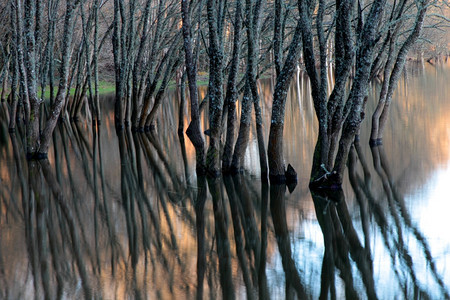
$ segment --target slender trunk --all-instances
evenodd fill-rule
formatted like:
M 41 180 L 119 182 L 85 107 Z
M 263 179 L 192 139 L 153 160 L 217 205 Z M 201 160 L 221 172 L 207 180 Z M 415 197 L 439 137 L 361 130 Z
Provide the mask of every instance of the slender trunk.
M 85 20 L 84 7 L 83 3 L 81 3 L 80 8 L 82 20 L 83 38 L 85 46 L 86 74 L 86 81 L 87 85 L 88 93 L 87 97 L 90 110 L 92 119 L 92 124 L 95 125 L 96 123 L 96 116 L 95 112 L 96 110 L 93 95 L 91 75 L 90 51 L 88 39 L 90 35 L 91 29 L 91 15 L 88 21 Z M 95 53 L 95 48 L 94 51 Z
M 274 3 L 275 10 L 274 17 L 274 27 L 273 50 L 274 62 L 276 74 L 277 78 L 280 74 L 282 68 L 283 56 L 282 51 L 283 45 L 283 41 L 281 35 L 281 23 L 282 9 L 281 0 L 275 0 Z
M 383 81 L 379 96 L 379 100 L 376 108 L 372 116 L 372 127 L 370 137 L 370 143 L 374 145 L 378 143 L 377 139 L 378 139 L 380 117 L 384 109 L 386 102 L 387 90 L 388 92 L 389 75 L 392 69 L 394 62 L 394 46 L 395 40 L 392 38 L 389 49 L 387 61 L 384 68 L 384 72 Z
M 156 27 L 152 41 L 150 54 L 148 58 L 149 64 L 147 68 L 148 74 L 146 80 L 146 86 L 143 98 L 143 104 L 138 107 L 138 111 L 136 112 L 138 115 L 138 120 L 133 120 L 138 128 L 136 129 L 140 131 L 144 131 L 145 122 L 148 115 L 152 99 L 153 99 L 156 88 L 157 83 L 161 75 L 163 69 L 169 57 L 168 53 L 166 51 L 158 67 L 155 72 L 157 64 L 157 56 L 161 50 L 161 40 L 164 36 L 163 35 L 163 31 L 165 20 L 161 16 L 164 8 L 165 8 L 163 0 L 160 0 L 158 6 L 158 11 L 156 17 Z M 143 76 L 147 72 L 143 72 L 142 75 Z M 141 80 L 141 85 L 142 87 L 143 80 Z
M 77 108 L 79 105 L 80 100 L 81 102 L 81 88 L 82 60 L 82 53 L 84 45 L 85 44 L 82 41 L 77 48 L 80 49 L 77 51 L 77 55 L 72 67 L 71 78 L 70 80 L 72 83 L 76 75 L 75 91 L 74 94 L 70 103 L 70 116 L 71 120 L 76 121 L 78 121 Z
M 242 9 L 241 0 L 237 0 L 236 3 L 233 45 L 233 54 L 231 64 L 231 68 L 229 73 L 225 103 L 228 109 L 227 120 L 226 142 L 225 143 L 222 160 L 222 173 L 229 173 L 231 165 L 232 159 L 233 147 L 235 142 L 236 130 L 236 102 L 238 95 L 236 84 L 237 84 L 237 76 L 239 63 L 240 53 L 241 29 L 241 25 L 242 21 L 241 12 Z
M 256 2 L 255 7 L 252 7 L 250 0 L 246 0 L 246 14 L 248 18 L 247 33 L 248 55 L 247 77 L 249 82 L 253 102 L 255 110 L 256 129 L 261 171 L 261 178 L 267 178 L 267 162 L 264 138 L 262 113 L 260 103 L 260 99 L 257 87 L 256 78 L 258 60 L 259 54 L 257 41 L 259 41 L 260 29 L 259 22 L 260 16 L 260 12 L 262 5 L 262 1 L 260 0 Z
M 217 3 L 213 0 L 207 0 L 207 14 L 209 33 L 209 57 L 210 75 L 208 88 L 209 96 L 209 118 L 210 140 L 209 146 L 206 157 L 206 168 L 209 176 L 216 177 L 220 175 L 220 139 L 223 104 L 223 72 L 222 68 L 223 64 L 223 39 L 222 35 L 224 11 L 223 10 L 224 1 L 218 1 Z
M 139 48 L 134 64 L 132 75 L 132 96 L 133 110 L 131 118 L 132 122 L 132 128 L 137 129 L 139 122 L 140 109 L 142 105 L 142 98 L 139 92 L 140 88 L 140 81 L 145 75 L 145 68 L 141 67 L 143 57 L 146 43 L 149 35 L 148 31 L 149 17 L 152 0 L 147 0 L 144 11 L 143 16 L 142 36 L 139 44 Z
M 201 175 L 205 173 L 205 142 L 200 130 L 200 114 L 198 101 L 197 78 L 197 61 L 194 61 L 194 55 L 192 47 L 191 26 L 191 21 L 189 11 L 190 11 L 187 0 L 181 0 L 181 11 L 183 23 L 183 35 L 185 59 L 185 63 L 189 86 L 189 91 L 191 106 L 191 121 L 186 132 L 189 139 L 195 147 L 196 159 L 196 165 L 197 174 Z M 200 33 L 197 37 L 197 44 L 200 44 Z M 200 0 L 199 7 L 199 13 L 203 3 Z M 198 26 L 200 26 L 199 22 Z
M 379 118 L 379 126 L 378 135 L 376 136 L 377 140 L 381 142 L 386 124 L 388 119 L 390 104 L 391 103 L 393 94 L 396 88 L 402 72 L 406 61 L 406 57 L 410 49 L 418 38 L 422 29 L 427 8 L 426 6 L 422 6 L 422 4 L 419 4 L 418 11 L 415 23 L 413 30 L 404 43 L 400 49 L 393 69 L 389 79 L 389 86 L 386 97 L 386 101 L 382 112 Z
M 0 100 L 1 102 L 5 102 L 6 99 L 5 98 L 7 88 L 8 78 L 9 76 L 8 71 L 11 58 L 9 57 L 8 57 L 3 67 L 5 71 L 4 72 L 2 86 L 2 91 L 0 96 Z
M 335 88 L 330 97 L 327 109 L 328 115 L 324 120 L 323 107 L 326 103 L 319 98 L 315 104 L 316 113 L 319 120 L 319 140 L 316 148 L 310 186 L 313 189 L 317 187 L 338 188 L 342 185 L 342 178 L 350 148 L 359 129 L 361 122 L 364 117 L 364 107 L 373 59 L 374 50 L 376 43 L 378 26 L 384 13 L 385 0 L 376 0 L 372 4 L 365 23 L 360 29 L 355 68 L 355 75 L 347 101 L 343 103 L 344 88 L 346 84 L 349 64 L 352 53 L 351 31 L 348 24 L 350 14 L 345 9 L 343 14 L 338 14 L 337 29 L 336 35 L 337 75 Z M 331 161 L 333 160 L 337 136 L 342 129 L 341 136 L 339 140 L 339 147 L 331 170 Z M 340 5 L 347 6 L 348 2 L 344 1 Z
M 126 71 L 122 69 L 122 54 L 125 50 L 122 46 L 121 40 L 120 27 L 120 10 L 119 6 L 122 5 L 121 0 L 114 0 L 114 27 L 112 40 L 115 71 L 115 80 L 116 94 L 114 114 L 115 116 L 115 124 L 117 129 L 122 130 L 124 127 L 124 116 L 123 112 L 124 92 L 124 77 L 123 72 Z M 122 24 L 122 28 L 126 25 Z M 122 19 L 122 22 L 126 21 Z
M 176 49 L 171 56 L 170 61 L 167 66 L 167 68 L 160 88 L 157 94 L 156 93 L 154 104 L 150 112 L 145 121 L 145 128 L 150 129 L 154 128 L 154 120 L 158 111 L 158 109 L 162 103 L 163 98 L 165 91 L 170 79 L 174 73 L 180 61 L 176 56 Z
M 11 104 L 9 123 L 9 132 L 14 132 L 16 127 L 18 98 L 17 95 L 17 85 L 19 77 L 19 70 L 18 55 L 17 32 L 18 28 L 17 27 L 16 15 L 13 1 L 11 1 L 11 15 L 10 13 L 11 20 L 12 36 L 11 59 L 13 74 L 12 73 L 11 89 L 9 97 L 10 97 L 10 106 Z
M 27 157 L 32 158 L 38 150 L 40 145 L 39 132 L 39 112 L 40 102 L 37 95 L 36 66 L 36 56 L 34 26 L 36 11 L 35 3 L 30 0 L 26 0 L 24 6 L 25 26 L 24 28 L 26 49 L 24 59 L 25 57 L 25 64 L 27 81 L 27 85 L 30 107 L 30 112 L 29 121 L 27 124 Z
M 16 2 L 13 8 L 15 13 L 15 20 L 16 24 L 15 29 L 16 44 L 17 50 L 17 60 L 19 72 L 19 80 L 20 86 L 19 90 L 20 98 L 20 103 L 22 107 L 23 105 L 23 110 L 25 125 L 29 124 L 30 116 L 30 104 L 29 100 L 27 76 L 27 71 L 25 66 L 23 34 L 24 30 L 22 4 L 21 0 Z
M 267 180 L 268 170 L 268 166 L 265 147 L 264 136 L 264 128 L 263 123 L 262 112 L 260 104 L 260 98 L 257 92 L 253 93 L 252 97 L 255 110 L 256 131 L 257 135 L 258 149 L 260 162 L 261 172 L 261 177 L 263 180 Z M 256 79 L 254 85 L 257 91 L 256 84 Z
M 319 132 L 316 146 L 314 151 L 313 164 L 311 176 L 314 178 L 317 169 L 321 168 L 327 164 L 328 152 L 329 147 L 327 130 L 328 126 L 328 114 L 326 102 L 326 92 L 327 88 L 326 75 L 324 75 L 326 68 L 326 54 L 324 49 L 325 45 L 323 27 L 324 2 L 320 1 L 316 23 L 316 27 L 318 34 L 319 49 L 320 77 L 317 71 L 314 50 L 315 49 L 312 27 L 312 11 L 304 1 L 299 4 L 300 15 L 300 19 L 303 29 L 302 35 L 303 43 L 303 52 L 305 59 L 305 65 L 311 85 L 311 90 L 316 116 L 319 122 Z M 314 5 L 313 9 L 317 8 Z
M 15 49 L 12 57 L 13 61 L 13 73 L 11 85 L 11 90 L 9 95 L 11 107 L 10 109 L 9 122 L 8 128 L 11 133 L 15 131 L 17 118 L 17 108 L 18 104 L 17 89 L 17 83 L 19 75 L 18 68 L 17 57 L 17 53 Z
M 179 136 L 184 134 L 184 119 L 185 115 L 184 114 L 186 107 L 185 85 L 185 84 L 187 73 L 185 72 L 184 71 L 181 77 L 179 88 L 178 86 L 177 90 L 180 101 L 179 105 L 178 122 L 178 132 Z M 184 135 L 183 137 L 182 136 L 184 142 Z
M 95 110 L 95 114 L 97 122 L 97 126 L 100 125 L 101 120 L 101 116 L 99 99 L 99 94 L 98 61 L 98 55 L 99 51 L 98 40 L 99 19 L 98 15 L 100 8 L 99 9 L 100 0 L 95 0 L 94 3 L 94 41 L 93 48 L 94 54 L 93 52 L 94 75 L 94 96 Z
M 286 181 L 285 172 L 285 167 L 283 149 L 283 135 L 285 111 L 285 106 L 289 85 L 299 57 L 300 51 L 299 52 L 301 40 L 302 26 L 300 19 L 297 24 L 293 38 L 289 48 L 289 52 L 280 74 L 277 78 L 276 86 L 274 90 L 271 123 L 269 135 L 268 151 L 269 171 L 269 177 L 271 182 L 278 183 L 282 183 Z
M 231 165 L 230 172 L 233 174 L 240 173 L 243 166 L 243 162 L 244 156 L 247 146 L 249 140 L 249 136 L 251 120 L 251 116 L 252 106 L 250 86 L 247 81 L 244 88 L 244 94 L 242 99 L 240 124 L 238 136 L 237 140 L 235 144 Z
M 69 65 L 71 53 L 70 49 L 73 35 L 73 22 L 74 12 L 79 1 L 67 2 L 64 26 L 62 49 L 62 60 L 60 70 L 60 78 L 58 90 L 54 105 L 52 106 L 51 111 L 41 136 L 41 146 L 39 151 L 43 156 L 47 156 L 48 151 L 51 141 L 51 137 L 65 102 L 68 85 Z
M 163 74 L 163 70 L 165 69 L 164 76 L 162 80 L 165 83 L 160 86 L 165 88 L 164 85 L 168 83 L 168 77 L 173 73 L 172 66 L 175 62 L 174 54 L 178 51 L 179 36 L 178 32 L 174 37 L 169 50 L 165 51 L 165 53 L 155 73 L 151 80 L 152 66 L 147 77 L 147 85 L 144 97 L 144 102 L 140 114 L 139 119 L 139 126 L 138 131 L 144 131 L 144 127 L 150 125 L 148 124 L 146 125 L 149 114 L 151 114 L 150 107 L 152 103 L 151 99 L 155 99 L 153 106 L 154 108 L 157 103 L 155 98 L 158 97 L 153 95 L 156 90 L 160 76 Z

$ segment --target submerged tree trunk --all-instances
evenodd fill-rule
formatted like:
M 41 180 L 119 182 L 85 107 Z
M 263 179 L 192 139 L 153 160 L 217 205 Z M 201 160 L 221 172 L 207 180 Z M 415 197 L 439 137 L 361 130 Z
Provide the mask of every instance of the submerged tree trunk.
M 348 114 L 344 122 L 342 129 L 342 134 L 339 142 L 339 146 L 334 165 L 332 174 L 336 175 L 330 180 L 331 185 L 336 184 L 340 186 L 342 183 L 343 174 L 347 160 L 350 147 L 359 128 L 364 116 L 363 104 L 366 96 L 369 82 L 370 69 L 372 64 L 372 59 L 377 32 L 376 31 L 378 25 L 382 17 L 385 0 L 376 0 L 372 5 L 368 18 L 361 34 L 362 38 L 360 47 L 357 54 L 356 61 L 356 73 L 346 105 L 349 109 Z
M 222 35 L 223 31 L 224 14 L 225 14 L 224 8 L 226 1 L 222 1 L 207 0 L 207 13 L 209 33 L 209 65 L 210 75 L 208 88 L 209 98 L 209 119 L 210 139 L 209 146 L 206 157 L 206 168 L 208 176 L 216 177 L 220 175 L 220 143 L 222 123 L 223 97 L 223 39 Z
M 39 113 L 40 101 L 37 95 L 36 62 L 36 54 L 34 25 L 36 13 L 36 4 L 29 0 L 24 1 L 24 20 L 25 24 L 24 29 L 25 39 L 24 44 L 25 52 L 24 59 L 26 72 L 27 88 L 30 106 L 30 112 L 29 119 L 27 123 L 27 156 L 30 158 L 38 151 L 40 146 L 39 131 Z M 20 5 L 18 2 L 18 12 Z M 21 19 L 21 16 L 17 17 Z
M 249 83 L 253 102 L 255 110 L 256 129 L 261 171 L 261 179 L 266 180 L 268 171 L 267 170 L 267 161 L 264 138 L 262 113 L 260 103 L 260 99 L 257 87 L 256 79 L 258 55 L 258 43 L 261 29 L 259 24 L 260 16 L 260 12 L 262 8 L 262 0 L 257 0 L 254 7 L 253 7 L 250 0 L 246 0 L 246 14 L 248 19 L 247 26 L 247 44 L 248 50 L 247 65 L 247 79 Z
M 379 101 L 376 109 L 372 117 L 372 129 L 370 139 L 370 143 L 374 145 L 382 144 L 382 140 L 385 126 L 388 118 L 390 105 L 393 94 L 396 88 L 406 61 L 406 56 L 413 45 L 418 38 L 422 29 L 425 15 L 427 10 L 427 5 L 419 2 L 417 9 L 417 14 L 413 30 L 402 45 L 395 59 L 395 64 L 392 69 L 392 64 L 394 63 L 393 50 L 389 50 L 388 62 L 386 64 L 382 88 L 380 92 Z
M 286 171 L 283 150 L 283 134 L 284 126 L 285 106 L 288 88 L 300 54 L 301 37 L 302 29 L 301 23 L 299 19 L 289 49 L 289 53 L 277 79 L 274 91 L 273 100 L 271 123 L 269 135 L 268 153 L 269 169 L 269 178 L 272 183 L 283 183 L 286 181 L 285 172 Z
M 326 51 L 322 51 L 325 42 L 322 36 L 324 32 L 321 24 L 316 24 L 319 35 L 321 82 L 316 93 L 313 91 L 316 114 L 319 122 L 319 135 L 314 155 L 310 186 L 312 188 L 339 188 L 342 183 L 342 179 L 350 147 L 354 140 L 364 116 L 364 109 L 375 47 L 380 36 L 380 23 L 383 17 L 385 6 L 385 0 L 377 0 L 372 3 L 364 23 L 362 19 L 362 8 L 360 7 L 356 25 L 358 32 L 356 46 L 354 50 L 352 39 L 353 32 L 351 7 L 354 0 L 343 0 L 337 4 L 336 34 L 335 32 L 336 80 L 335 86 L 329 98 L 327 99 L 323 72 L 326 61 Z M 350 88 L 346 88 L 350 73 L 350 66 L 356 51 L 356 58 L 354 67 L 355 73 Z M 308 68 L 308 74 L 314 73 L 313 65 Z M 316 22 L 323 22 L 322 18 L 318 17 Z M 319 5 L 319 12 L 321 12 L 322 0 Z
M 9 66 L 11 59 L 11 55 L 8 55 L 7 59 L 6 57 L 6 62 L 4 62 L 3 70 L 4 70 L 3 74 L 2 90 L 0 96 L 0 102 L 4 102 L 6 101 L 5 96 L 6 95 L 9 73 Z
M 201 175 L 205 173 L 205 143 L 200 130 L 200 116 L 198 99 L 197 80 L 197 61 L 193 60 L 195 59 L 192 44 L 191 21 L 190 16 L 190 8 L 188 5 L 187 0 L 182 0 L 181 2 L 182 22 L 183 20 L 182 27 L 185 55 L 185 63 L 188 80 L 190 98 L 191 116 L 191 121 L 186 132 L 187 136 L 195 147 L 196 155 L 196 170 L 198 175 Z M 197 43 L 199 43 L 200 35 L 197 38 Z M 200 2 L 199 7 L 203 6 Z
M 113 23 L 114 25 L 112 42 L 113 46 L 115 77 L 115 92 L 116 96 L 115 103 L 115 124 L 117 129 L 121 130 L 124 128 L 125 122 L 126 95 L 128 73 L 131 62 L 131 54 L 127 45 L 127 37 L 126 33 L 128 21 L 131 25 L 133 21 L 134 11 L 130 12 L 130 19 L 126 19 L 125 4 L 123 0 L 114 0 L 114 19 Z M 135 32 L 129 32 L 131 38 Z M 130 6 L 136 1 L 132 0 Z
M 244 156 L 248 143 L 249 139 L 249 135 L 251 123 L 251 115 L 252 107 L 251 94 L 250 87 L 247 81 L 244 87 L 244 93 L 242 98 L 241 113 L 240 123 L 238 137 L 234 149 L 230 170 L 231 174 L 235 174 L 240 172 L 243 164 Z
M 131 120 L 132 122 L 132 130 L 136 130 L 139 126 L 140 121 L 140 117 L 142 106 L 142 97 L 141 93 L 142 87 L 142 81 L 145 76 L 146 70 L 142 65 L 144 58 L 144 54 L 146 47 L 146 43 L 150 34 L 148 31 L 150 11 L 152 2 L 151 0 L 147 0 L 145 6 L 143 14 L 143 18 L 142 33 L 140 40 L 139 47 L 134 64 L 132 72 L 132 85 L 131 102 L 133 105 Z M 160 0 L 158 15 L 160 11 L 162 9 L 162 5 Z
M 238 96 L 237 87 L 236 88 L 240 54 L 241 30 L 242 16 L 241 18 L 242 9 L 241 0 L 236 0 L 236 5 L 234 29 L 233 49 L 233 53 L 229 75 L 228 79 L 226 96 L 225 101 L 225 105 L 228 109 L 227 120 L 226 140 L 223 153 L 222 162 L 222 172 L 226 174 L 230 173 L 231 167 L 233 148 L 235 142 L 236 130 L 236 101 Z
M 67 2 L 63 34 L 64 38 L 62 45 L 62 59 L 60 69 L 60 80 L 57 95 L 54 103 L 51 108 L 51 111 L 48 118 L 47 117 L 46 125 L 41 135 L 41 146 L 39 150 L 40 156 L 47 157 L 48 150 L 51 142 L 51 138 L 62 109 L 65 103 L 66 95 L 68 87 L 69 65 L 71 54 L 71 47 L 74 27 L 73 25 L 74 13 L 79 1 L 75 1 L 71 2 Z
M 11 133 L 15 132 L 16 127 L 17 113 L 18 102 L 17 91 L 18 86 L 17 85 L 19 78 L 18 48 L 17 39 L 17 22 L 16 15 L 14 7 L 14 2 L 11 1 L 11 11 L 10 15 L 11 21 L 12 40 L 11 47 L 11 55 L 10 64 L 12 67 L 12 73 L 11 90 L 9 96 L 11 108 L 10 107 L 9 122 L 8 126 L 10 134 Z

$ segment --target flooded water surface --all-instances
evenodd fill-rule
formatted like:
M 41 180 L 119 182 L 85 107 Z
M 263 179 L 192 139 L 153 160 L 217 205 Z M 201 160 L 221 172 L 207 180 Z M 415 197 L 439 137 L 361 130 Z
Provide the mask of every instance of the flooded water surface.
M 268 185 L 261 182 L 256 134 L 252 132 L 245 159 L 245 174 L 211 180 L 195 175 L 195 150 L 185 135 L 178 136 L 178 98 L 175 90 L 168 93 L 158 119 L 156 132 L 135 134 L 128 130 L 116 134 L 113 119 L 113 98 L 104 97 L 102 125 L 96 131 L 83 123 L 61 123 L 57 129 L 48 161 L 26 162 L 24 151 L 24 138 L 20 130 L 9 136 L 7 129 L 6 104 L 2 102 L 0 129 L 0 299 L 75 299 L 84 298 L 107 299 L 286 299 L 450 299 L 450 192 L 450 62 L 439 65 L 410 65 L 399 85 L 391 105 L 390 120 L 381 146 L 369 147 L 370 117 L 376 105 L 377 83 L 372 84 L 359 142 L 355 142 L 350 152 L 343 191 L 331 193 L 310 193 L 308 184 L 317 127 L 307 78 L 299 72 L 292 83 L 286 108 L 284 157 L 298 172 L 298 186 Z M 260 82 L 267 143 L 273 84 L 268 78 Z

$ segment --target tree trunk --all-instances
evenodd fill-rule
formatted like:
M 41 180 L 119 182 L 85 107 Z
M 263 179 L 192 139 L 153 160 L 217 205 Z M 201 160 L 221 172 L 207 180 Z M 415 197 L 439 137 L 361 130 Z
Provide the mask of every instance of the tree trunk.
M 196 170 L 198 175 L 201 175 L 205 173 L 205 143 L 200 130 L 200 119 L 197 84 L 197 61 L 194 61 L 194 56 L 192 44 L 190 10 L 187 0 L 181 0 L 182 25 L 183 39 L 184 43 L 185 57 L 185 63 L 188 80 L 190 98 L 191 116 L 191 121 L 187 129 L 186 134 L 194 146 L 196 153 Z M 199 35 L 196 40 L 199 44 Z M 202 6 L 200 1 L 199 6 L 200 8 Z
M 116 96 L 114 109 L 115 121 L 116 128 L 119 130 L 123 130 L 124 126 L 124 121 L 123 104 L 125 101 L 125 76 L 124 61 L 123 61 L 125 49 L 124 48 L 124 38 L 123 33 L 125 25 L 126 20 L 121 18 L 121 24 L 119 15 L 123 12 L 123 0 L 114 0 L 114 26 L 112 42 L 113 46 L 114 61 L 115 71 L 115 80 Z
M 246 0 L 246 14 L 248 19 L 247 26 L 247 43 L 248 47 L 247 76 L 250 87 L 253 102 L 255 110 L 256 129 L 261 171 L 261 179 L 266 180 L 268 171 L 267 170 L 267 162 L 264 138 L 262 113 L 260 104 L 260 100 L 256 82 L 257 64 L 259 55 L 258 46 L 260 31 L 259 21 L 260 17 L 260 12 L 262 5 L 261 0 L 256 1 L 255 7 L 252 7 L 250 0 Z
M 151 0 L 147 0 L 145 6 L 143 17 L 142 35 L 140 41 L 139 45 L 139 49 L 135 60 L 133 69 L 132 74 L 132 99 L 133 109 L 131 118 L 132 122 L 132 127 L 135 131 L 137 129 L 139 124 L 141 111 L 139 110 L 142 106 L 142 98 L 140 94 L 140 84 L 141 80 L 145 75 L 145 69 L 141 66 L 143 59 L 145 47 L 149 34 L 148 29 L 150 10 L 152 2 Z M 162 9 L 162 6 L 160 2 L 159 9 Z M 158 14 L 161 12 L 159 10 Z
M 271 123 L 269 135 L 268 153 L 269 169 L 269 177 L 271 182 L 276 183 L 283 183 L 286 181 L 285 172 L 285 168 L 283 148 L 283 135 L 285 111 L 285 106 L 289 85 L 299 57 L 300 52 L 300 48 L 302 28 L 300 19 L 297 24 L 293 38 L 289 48 L 289 52 L 279 76 L 278 76 L 274 91 L 273 99 Z
M 389 77 L 389 82 L 384 102 L 384 106 L 382 105 L 383 99 L 380 93 L 380 104 L 383 108 L 381 113 L 374 115 L 373 119 L 379 119 L 379 128 L 373 127 L 371 131 L 375 132 L 373 138 L 371 135 L 371 140 L 376 139 L 377 144 L 381 144 L 385 127 L 388 119 L 390 105 L 394 91 L 395 91 L 406 61 L 406 57 L 410 49 L 418 38 L 422 29 L 427 7 L 419 4 L 417 9 L 418 9 L 414 27 L 411 33 L 401 47 L 395 60 L 395 64 Z M 387 81 L 386 76 L 383 80 Z
M 316 146 L 310 184 L 311 188 L 323 187 L 328 188 L 339 188 L 342 183 L 342 178 L 350 147 L 359 128 L 364 115 L 364 107 L 372 63 L 372 58 L 378 33 L 378 25 L 383 15 L 385 0 L 376 0 L 372 4 L 364 26 L 361 25 L 355 67 L 356 72 L 347 101 L 343 102 L 351 58 L 353 54 L 351 38 L 351 28 L 350 24 L 351 16 L 348 8 L 337 12 L 336 47 L 336 83 L 327 105 L 326 98 L 320 97 L 320 91 L 316 94 L 315 107 L 319 123 L 319 139 Z M 337 142 L 337 136 L 342 129 L 338 151 L 334 159 L 334 153 Z M 351 7 L 348 1 L 343 1 L 336 7 Z M 321 66 L 325 58 L 321 57 Z M 323 81 L 320 88 L 324 86 Z M 330 162 L 334 160 L 334 165 Z M 313 90 L 313 99 L 315 94 Z
M 46 157 L 47 155 L 51 140 L 52 135 L 65 102 L 67 89 L 68 87 L 69 65 L 71 54 L 70 50 L 73 33 L 73 22 L 74 12 L 79 1 L 69 2 L 67 3 L 64 26 L 62 50 L 62 58 L 60 70 L 60 78 L 58 90 L 54 105 L 52 106 L 50 114 L 46 122 L 46 125 L 41 135 L 41 145 L 39 150 L 40 156 Z
M 223 105 L 223 72 L 222 68 L 223 62 L 223 43 L 222 34 L 224 11 L 222 11 L 224 3 L 221 1 L 207 0 L 207 8 L 209 35 L 209 57 L 210 75 L 208 88 L 209 94 L 209 118 L 210 140 L 209 146 L 206 157 L 206 168 L 208 176 L 216 177 L 220 175 L 220 141 L 221 125 Z
M 18 98 L 17 95 L 17 85 L 19 78 L 18 48 L 17 39 L 17 33 L 18 27 L 17 23 L 16 14 L 13 1 L 11 1 L 11 14 L 10 12 L 12 33 L 11 62 L 13 72 L 12 77 L 11 86 L 11 90 L 9 95 L 11 108 L 10 109 L 9 127 L 9 132 L 14 132 L 16 127 Z
M 236 101 L 238 96 L 236 84 L 237 84 L 237 79 L 240 54 L 241 26 L 242 21 L 241 12 L 242 9 L 241 0 L 237 0 L 236 3 L 233 46 L 233 54 L 231 64 L 231 68 L 229 73 L 225 103 L 228 109 L 227 122 L 226 140 L 223 153 L 222 162 L 222 173 L 229 173 L 231 167 L 233 148 L 235 142 L 236 130 Z
M 237 140 L 235 144 L 231 166 L 230 171 L 233 174 L 240 173 L 243 163 L 244 156 L 248 143 L 249 139 L 249 135 L 251 120 L 251 114 L 252 108 L 251 93 L 249 85 L 247 81 L 244 88 L 244 94 L 242 99 L 240 124 L 238 136 Z
M 154 120 L 159 107 L 161 104 L 164 96 L 165 90 L 168 84 L 170 79 L 176 70 L 180 60 L 176 57 L 177 49 L 176 43 L 173 51 L 169 62 L 166 69 L 164 77 L 159 90 L 155 98 L 154 104 L 150 112 L 145 121 L 145 128 L 150 129 L 154 128 Z
M 8 79 L 9 75 L 8 73 L 10 60 L 9 56 L 4 64 L 5 64 L 3 67 L 5 71 L 4 72 L 2 86 L 2 91 L 0 96 L 0 100 L 1 102 L 5 102 L 6 99 L 5 98 L 7 87 Z
M 39 132 L 39 115 L 40 101 L 37 95 L 36 64 L 36 56 L 34 26 L 36 11 L 36 4 L 29 0 L 25 0 L 24 12 L 25 18 L 24 17 L 25 25 L 24 29 L 26 49 L 25 54 L 25 64 L 27 80 L 27 85 L 30 107 L 30 114 L 29 121 L 27 124 L 27 157 L 32 158 L 38 150 L 40 145 Z

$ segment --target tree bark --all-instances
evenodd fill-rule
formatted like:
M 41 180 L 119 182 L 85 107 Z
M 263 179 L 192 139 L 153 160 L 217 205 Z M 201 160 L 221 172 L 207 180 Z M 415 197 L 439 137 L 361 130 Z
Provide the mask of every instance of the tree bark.
M 197 61 L 194 61 L 194 56 L 192 42 L 190 11 L 187 0 L 181 0 L 182 26 L 185 57 L 185 63 L 188 80 L 190 98 L 191 116 L 191 121 L 187 129 L 186 134 L 194 146 L 196 153 L 196 170 L 198 175 L 201 175 L 205 173 L 205 143 L 200 130 L 200 117 L 197 84 Z M 199 35 L 197 38 L 197 43 L 199 43 Z M 199 7 L 202 6 L 200 1 Z
M 223 153 L 222 162 L 222 173 L 229 173 L 231 169 L 232 156 L 236 133 L 236 101 L 238 96 L 237 87 L 236 88 L 240 54 L 241 28 L 242 19 L 241 14 L 242 9 L 241 0 L 237 0 L 236 3 L 233 45 L 233 53 L 229 75 L 228 79 L 226 96 L 225 101 L 226 107 L 228 108 L 227 123 L 226 140 Z
M 143 17 L 142 35 L 139 44 L 139 49 L 135 60 L 133 69 L 132 74 L 132 96 L 133 110 L 131 118 L 132 123 L 132 127 L 135 131 L 139 126 L 142 104 L 142 98 L 139 91 L 141 89 L 140 84 L 141 80 L 145 75 L 145 69 L 141 65 L 143 61 L 145 47 L 147 41 L 150 34 L 148 31 L 149 18 L 152 1 L 151 0 L 147 0 L 144 10 Z M 162 5 L 160 0 L 158 15 L 160 14 L 160 10 L 162 9 Z
M 222 36 L 224 12 L 223 8 L 224 2 L 223 0 L 217 2 L 213 0 L 207 0 L 207 14 L 209 33 L 209 57 L 210 75 L 208 88 L 209 94 L 209 119 L 210 139 L 209 146 L 206 157 L 206 168 L 208 176 L 216 177 L 220 175 L 220 139 L 223 104 L 223 72 L 222 68 L 223 64 L 223 41 Z
M 374 49 L 378 25 L 384 12 L 385 0 L 375 0 L 372 6 L 363 29 L 361 43 L 356 60 L 356 73 L 346 105 L 350 109 L 343 125 L 342 134 L 339 143 L 339 148 L 336 157 L 333 172 L 336 176 L 330 181 L 339 185 L 342 185 L 342 179 L 350 147 L 358 130 L 364 115 L 363 106 L 365 97 L 367 93 L 368 84 Z
M 68 88 L 69 64 L 71 55 L 71 51 L 70 51 L 73 34 L 73 22 L 75 10 L 80 0 L 72 1 L 67 2 L 64 25 L 62 49 L 62 59 L 60 69 L 60 78 L 58 90 L 54 105 L 52 107 L 48 119 L 47 117 L 46 125 L 41 135 L 41 145 L 39 149 L 40 156 L 46 157 L 47 155 L 51 140 L 52 134 L 56 125 L 62 109 L 65 103 L 67 88 Z
M 251 119 L 252 104 L 250 87 L 248 82 L 246 82 L 243 95 L 241 109 L 241 114 L 239 130 L 237 141 L 236 141 L 233 154 L 230 171 L 233 174 L 240 173 L 243 163 L 244 155 L 248 144 Z
M 15 132 L 17 116 L 17 108 L 18 104 L 17 93 L 17 85 L 19 78 L 18 48 L 18 41 L 17 37 L 18 33 L 18 23 L 16 17 L 16 13 L 13 0 L 11 2 L 11 14 L 10 12 L 12 34 L 11 53 L 11 63 L 13 72 L 12 77 L 10 95 L 9 93 L 11 108 L 10 107 L 9 123 L 8 127 L 10 133 Z
M 390 75 L 386 71 L 384 81 L 387 81 L 389 75 L 389 81 L 388 85 L 384 90 L 382 89 L 383 95 L 380 91 L 379 109 L 378 106 L 373 116 L 374 123 L 372 128 L 373 136 L 371 134 L 371 141 L 375 140 L 377 144 L 381 144 L 385 127 L 388 119 L 390 105 L 394 91 L 395 91 L 406 61 L 406 57 L 410 49 L 418 38 L 422 29 L 427 9 L 426 5 L 418 3 L 418 10 L 413 30 L 402 45 L 395 60 L 395 64 Z
M 301 34 L 303 30 L 301 20 L 299 20 L 296 27 L 295 32 L 290 45 L 287 57 L 279 76 L 278 76 L 274 91 L 273 99 L 271 123 L 269 135 L 268 153 L 269 169 L 269 178 L 272 183 L 283 183 L 286 181 L 285 172 L 285 167 L 283 149 L 283 132 L 284 126 L 285 106 L 289 85 L 299 57 L 300 52 Z
M 36 57 L 34 24 L 36 15 L 36 4 L 29 0 L 25 0 L 24 5 L 24 20 L 25 24 L 24 28 L 25 38 L 25 52 L 24 59 L 26 71 L 27 83 L 27 89 L 30 106 L 30 111 L 29 120 L 27 123 L 27 157 L 32 158 L 39 148 L 40 144 L 39 133 L 39 113 L 40 101 L 37 95 L 36 64 Z
M 253 102 L 255 110 L 255 116 L 257 137 L 259 154 L 261 171 L 261 179 L 266 180 L 268 171 L 267 170 L 267 162 L 264 138 L 262 113 L 260 104 L 260 100 L 256 82 L 257 64 L 259 55 L 258 46 L 260 31 L 259 21 L 260 19 L 260 13 L 262 6 L 262 1 L 260 0 L 256 1 L 255 6 L 253 7 L 250 0 L 246 0 L 246 14 L 248 18 L 247 27 L 247 43 L 248 51 L 247 72 L 246 76 L 248 77 Z

